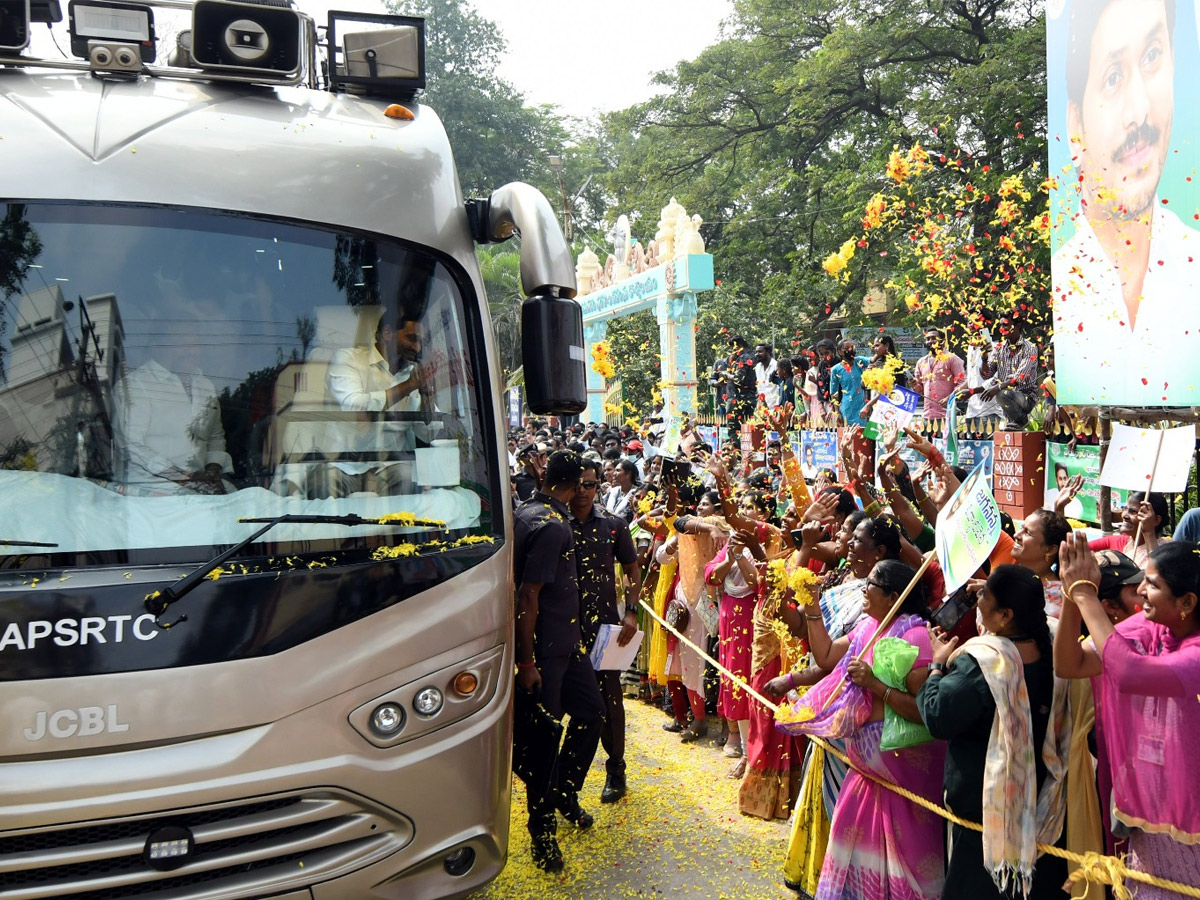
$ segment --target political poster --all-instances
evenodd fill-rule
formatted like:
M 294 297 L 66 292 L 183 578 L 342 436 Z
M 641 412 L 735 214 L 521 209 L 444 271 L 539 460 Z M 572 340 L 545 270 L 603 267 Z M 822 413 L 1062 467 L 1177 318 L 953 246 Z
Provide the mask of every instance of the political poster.
M 817 472 L 822 469 L 837 470 L 838 455 L 837 448 L 837 436 L 835 431 L 803 430 L 797 452 L 801 461 L 801 470 L 804 477 L 810 480 L 816 477 Z
M 1196 3 L 1159 0 L 1114 3 L 1109 0 L 1050 0 L 1047 7 L 1048 101 L 1052 301 L 1057 398 L 1060 403 L 1147 407 L 1200 405 L 1200 194 L 1200 109 L 1188 100 L 1200 78 Z
M 951 497 L 939 514 L 936 525 L 935 546 L 938 560 L 944 575 L 947 596 L 967 582 L 994 550 L 1001 531 L 999 508 L 985 477 L 982 464 L 974 469 Z
M 886 397 L 880 396 L 872 408 L 870 419 L 864 428 L 863 435 L 870 440 L 877 440 L 887 427 L 893 426 L 901 431 L 910 425 L 922 401 L 920 395 L 908 389 L 896 387 Z
M 958 465 L 969 471 L 982 464 L 984 471 L 984 477 L 989 487 L 993 485 L 994 469 L 994 450 L 992 440 L 959 439 L 958 444 Z M 936 446 L 940 441 L 934 441 Z
M 1073 451 L 1067 443 L 1047 442 L 1046 451 L 1044 508 L 1053 509 L 1060 491 L 1065 490 L 1070 479 L 1078 475 L 1083 477 L 1083 486 L 1062 512 L 1067 518 L 1093 524 L 1100 523 L 1100 472 L 1099 447 L 1094 445 L 1077 445 Z M 1123 506 L 1127 498 L 1127 491 L 1115 489 L 1112 493 L 1112 506 Z
M 696 425 L 695 431 L 700 440 L 712 448 L 714 452 L 720 449 L 720 429 L 716 426 Z

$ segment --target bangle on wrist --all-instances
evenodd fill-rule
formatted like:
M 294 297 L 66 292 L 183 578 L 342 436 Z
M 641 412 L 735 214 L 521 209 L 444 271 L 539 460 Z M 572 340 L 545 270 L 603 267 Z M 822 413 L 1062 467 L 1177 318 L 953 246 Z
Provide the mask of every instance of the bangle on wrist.
M 1098 594 L 1099 587 L 1097 583 L 1087 579 L 1077 579 L 1069 585 L 1065 592 L 1066 596 L 1071 596 L 1076 587 L 1083 585 L 1088 585 Z
M 887 705 L 888 699 L 893 689 L 889 685 L 882 696 L 882 701 L 885 706 Z
M 790 672 L 787 675 L 789 687 L 794 690 L 796 686 L 794 680 L 794 674 Z
M 527 662 L 519 662 L 515 664 L 518 669 L 523 669 L 536 668 L 536 661 L 529 661 Z

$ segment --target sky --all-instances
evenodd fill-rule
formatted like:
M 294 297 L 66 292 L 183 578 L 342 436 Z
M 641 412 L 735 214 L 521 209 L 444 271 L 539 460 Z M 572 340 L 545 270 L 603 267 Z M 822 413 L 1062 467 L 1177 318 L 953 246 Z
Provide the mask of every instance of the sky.
M 508 42 L 508 53 L 497 71 L 535 104 L 550 103 L 572 116 L 587 117 L 599 112 L 621 109 L 650 97 L 655 90 L 649 81 L 655 72 L 673 67 L 680 60 L 691 59 L 717 40 L 721 21 L 732 12 L 732 0 L 659 0 L 655 3 L 609 0 L 602 4 L 581 3 L 576 0 L 474 0 L 478 13 L 497 23 Z
M 509 47 L 497 68 L 498 74 L 523 94 L 531 105 L 553 104 L 565 115 L 582 118 L 627 107 L 649 98 L 656 91 L 650 82 L 655 72 L 672 69 L 680 60 L 693 59 L 719 38 L 721 22 L 732 13 L 733 0 L 658 0 L 653 4 L 632 0 L 607 0 L 602 4 L 581 3 L 577 0 L 469 0 L 480 15 L 498 25 Z M 383 0 L 298 0 L 299 8 L 324 24 L 330 7 L 350 11 L 384 12 Z M 34 52 L 52 57 L 59 54 L 40 29 L 35 32 Z M 65 25 L 61 45 L 65 48 Z
M 508 42 L 508 50 L 498 67 L 498 74 L 517 88 L 532 105 L 553 104 L 567 115 L 586 119 L 601 111 L 614 111 L 647 99 L 655 92 L 650 80 L 655 72 L 673 67 L 680 60 L 691 59 L 717 40 L 721 21 L 731 13 L 734 0 L 660 0 L 652 4 L 630 0 L 608 0 L 603 4 L 587 4 L 572 0 L 472 0 L 478 14 L 496 23 Z M 323 22 L 329 8 L 381 12 L 383 3 L 373 0 L 299 0 L 299 7 Z

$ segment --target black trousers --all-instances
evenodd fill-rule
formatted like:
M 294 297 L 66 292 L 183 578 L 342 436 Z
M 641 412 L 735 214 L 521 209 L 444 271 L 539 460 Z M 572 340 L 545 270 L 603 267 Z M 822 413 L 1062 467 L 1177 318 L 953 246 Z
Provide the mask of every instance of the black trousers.
M 538 668 L 542 678 L 540 701 L 547 711 L 556 718 L 569 717 L 562 743 L 555 753 L 538 754 L 546 759 L 551 771 L 536 779 L 539 784 L 549 785 L 548 790 L 528 789 L 529 832 L 535 836 L 557 833 L 557 822 L 555 813 L 556 801 L 561 796 L 578 794 L 596 753 L 605 707 L 590 660 L 579 651 L 569 656 L 555 657 L 538 660 Z
M 600 733 L 600 743 L 606 754 L 606 770 L 609 775 L 623 776 L 625 772 L 625 714 L 623 706 L 623 690 L 621 682 L 621 672 L 615 669 L 595 672 L 604 706 L 604 713 Z

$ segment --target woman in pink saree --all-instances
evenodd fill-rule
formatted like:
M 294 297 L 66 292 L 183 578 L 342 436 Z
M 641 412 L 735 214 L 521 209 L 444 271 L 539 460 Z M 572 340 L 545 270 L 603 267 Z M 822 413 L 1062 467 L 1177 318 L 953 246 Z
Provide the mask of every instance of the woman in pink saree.
M 1068 537 L 1060 550 L 1060 563 L 1066 598 L 1054 645 L 1054 666 L 1059 677 L 1094 679 L 1097 711 L 1097 736 L 1103 741 L 1111 771 L 1114 832 L 1120 825 L 1129 833 L 1129 866 L 1157 877 L 1189 885 L 1200 885 L 1200 794 L 1195 787 L 1195 756 L 1200 740 L 1200 545 L 1182 541 L 1163 544 L 1149 554 L 1143 580 L 1137 588 L 1143 611 L 1113 626 L 1098 597 L 1100 569 L 1082 531 Z M 1137 885 L 1136 900 L 1172 900 L 1180 894 L 1148 885 Z M 1088 626 L 1090 641 L 1080 644 L 1081 620 Z
M 852 766 L 838 797 L 831 823 L 829 842 L 815 900 L 939 900 L 944 878 L 944 828 L 941 818 L 865 778 L 857 769 L 903 787 L 934 802 L 941 800 L 945 745 L 936 741 L 885 753 L 880 747 L 885 705 L 909 721 L 920 721 L 914 696 L 925 678 L 932 654 L 926 624 L 929 609 L 919 587 L 911 593 L 881 637 L 899 637 L 918 647 L 919 653 L 904 690 L 890 689 L 871 674 L 872 651 L 861 662 L 856 660 L 915 573 L 911 567 L 892 559 L 876 563 L 864 585 L 864 616 L 849 634 L 833 642 L 819 623 L 819 609 L 804 608 L 812 624 L 809 635 L 816 664 L 833 670 L 776 721 L 786 732 L 845 739 Z

